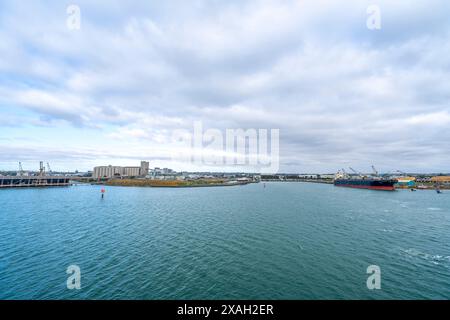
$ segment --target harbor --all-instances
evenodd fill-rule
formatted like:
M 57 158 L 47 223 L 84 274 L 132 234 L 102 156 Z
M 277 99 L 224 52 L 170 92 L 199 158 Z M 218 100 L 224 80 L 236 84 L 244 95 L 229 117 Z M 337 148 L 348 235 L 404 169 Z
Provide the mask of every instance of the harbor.
M 287 174 L 263 175 L 252 173 L 177 172 L 167 168 L 150 169 L 145 161 L 138 167 L 98 167 L 91 172 L 54 172 L 41 161 L 38 171 L 24 171 L 19 163 L 19 171 L 0 176 L 0 200 L 6 214 L 0 216 L 0 251 L 13 258 L 18 250 L 10 243 L 21 243 L 22 260 L 20 264 L 0 261 L 8 266 L 0 285 L 3 289 L 0 298 L 21 299 L 250 299 L 267 299 L 274 296 L 285 299 L 448 299 L 450 253 L 447 249 L 450 200 L 448 192 L 408 192 L 429 184 L 432 190 L 437 183 L 445 190 L 449 180 L 447 176 L 423 176 L 401 173 L 394 175 L 397 192 L 355 190 L 354 186 L 368 182 L 369 188 L 392 177 L 385 174 L 340 171 L 341 176 L 333 174 Z M 76 262 L 86 275 L 82 284 L 89 289 L 70 293 L 55 274 L 65 273 L 65 268 Z M 367 290 L 364 278 L 367 266 L 374 263 L 390 273 L 383 278 L 384 289 L 378 293 Z M 29 275 L 42 274 L 42 281 L 34 281 Z M 335 183 L 350 184 L 352 188 L 340 188 Z M 105 268 L 109 270 L 108 277 L 104 277 Z M 334 276 L 339 269 L 339 280 Z
M 285 173 L 269 174 L 234 172 L 195 172 L 177 171 L 167 168 L 150 168 L 148 161 L 141 161 L 140 166 L 105 166 L 95 167 L 92 171 L 82 172 L 53 172 L 48 162 L 46 168 L 41 160 L 38 171 L 24 171 L 20 161 L 18 171 L 0 172 L 0 189 L 11 188 L 50 187 L 64 187 L 73 184 L 86 184 L 115 186 L 172 188 L 177 187 L 209 187 L 243 185 L 251 183 L 268 182 L 300 182 L 326 184 L 363 189 L 382 190 L 387 190 L 391 191 L 405 189 L 413 191 L 420 190 L 435 190 L 439 193 L 443 190 L 450 190 L 450 175 L 443 173 L 438 174 L 406 173 L 399 170 L 388 173 L 379 173 L 372 165 L 373 173 L 362 173 L 350 167 L 351 173 L 341 169 L 335 174 L 303 174 Z
M 261 184 L 224 188 L 159 188 L 107 187 L 104 200 L 100 196 L 101 186 L 89 184 L 64 188 L 32 188 L 0 190 L 0 199 L 4 214 L 0 215 L 0 246 L 2 270 L 0 298 L 11 299 L 271 299 L 448 299 L 450 282 L 450 233 L 450 198 L 446 192 L 441 196 L 433 192 L 379 192 L 335 187 L 331 184 L 266 182 L 266 188 Z M 366 286 L 366 267 L 372 264 L 380 265 L 383 273 L 382 291 L 368 290 Z M 79 265 L 82 273 L 82 290 L 66 289 L 66 267 L 73 264 Z
M 362 173 L 350 167 L 352 174 L 341 168 L 336 174 L 285 174 L 261 175 L 261 181 L 270 182 L 302 182 L 326 184 L 364 189 L 381 190 L 386 190 L 391 191 L 404 189 L 413 191 L 420 190 L 434 190 L 440 193 L 440 190 L 450 190 L 450 175 L 442 173 L 408 173 L 398 170 L 394 172 L 380 174 L 372 165 L 373 173 Z

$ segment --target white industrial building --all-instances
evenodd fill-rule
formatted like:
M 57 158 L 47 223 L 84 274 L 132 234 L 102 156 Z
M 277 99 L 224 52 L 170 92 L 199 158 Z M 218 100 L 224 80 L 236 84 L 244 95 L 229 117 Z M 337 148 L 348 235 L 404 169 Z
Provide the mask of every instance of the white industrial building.
M 131 167 L 111 166 L 113 165 L 105 166 L 99 166 L 94 168 L 92 176 L 94 178 L 102 178 L 125 177 L 132 177 L 147 176 L 149 169 L 149 162 L 141 161 L 141 167 Z

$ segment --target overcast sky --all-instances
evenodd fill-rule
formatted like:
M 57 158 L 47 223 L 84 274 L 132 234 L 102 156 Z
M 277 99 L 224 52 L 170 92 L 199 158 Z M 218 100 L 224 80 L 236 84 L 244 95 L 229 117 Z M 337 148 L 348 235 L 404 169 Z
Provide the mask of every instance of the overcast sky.
M 195 121 L 202 121 L 204 128 L 231 129 L 280 129 L 280 172 L 333 172 L 349 166 L 367 172 L 373 163 L 381 171 L 450 172 L 450 4 L 447 0 L 345 1 L 237 1 L 232 0 L 152 1 L 73 1 L 81 9 L 81 30 L 71 30 L 67 25 L 69 1 L 0 1 L 0 169 L 17 169 L 20 160 L 26 169 L 37 169 L 39 160 L 49 161 L 54 170 L 86 170 L 101 164 L 137 165 L 141 159 L 151 161 L 150 165 L 188 170 L 212 169 L 199 163 L 171 162 L 171 138 L 175 129 L 192 130 Z M 367 28 L 367 7 L 377 4 L 381 12 L 381 30 Z

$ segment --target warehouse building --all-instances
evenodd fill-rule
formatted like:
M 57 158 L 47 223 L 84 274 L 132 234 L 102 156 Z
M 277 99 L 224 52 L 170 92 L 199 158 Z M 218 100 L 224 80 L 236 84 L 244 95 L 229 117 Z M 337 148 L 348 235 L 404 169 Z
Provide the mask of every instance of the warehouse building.
M 442 183 L 449 184 L 450 182 L 450 176 L 435 176 L 431 178 L 430 181 L 436 183 Z

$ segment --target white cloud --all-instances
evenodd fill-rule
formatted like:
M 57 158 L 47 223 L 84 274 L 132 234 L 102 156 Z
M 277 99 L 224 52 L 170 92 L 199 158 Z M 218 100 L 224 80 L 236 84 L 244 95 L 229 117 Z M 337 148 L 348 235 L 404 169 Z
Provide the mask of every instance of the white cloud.
M 435 126 L 445 126 L 450 124 L 450 113 L 447 111 L 440 111 L 442 112 L 437 112 L 417 115 L 406 119 L 407 124 L 418 125 L 424 125 L 432 127 Z
M 45 5 L 39 1 L 28 4 L 6 1 L 7 14 L 3 14 L 0 31 L 0 115 L 7 112 L 9 119 L 25 116 L 31 134 L 40 135 L 39 124 L 72 126 L 94 128 L 106 139 L 114 139 L 117 146 L 125 148 L 132 144 L 134 154 L 149 147 L 163 157 L 167 154 L 157 148 L 167 142 L 175 128 L 191 128 L 194 121 L 202 120 L 207 127 L 228 128 L 280 128 L 282 171 L 332 171 L 343 161 L 353 161 L 355 166 L 372 163 L 397 163 L 407 155 L 404 170 L 417 168 L 425 150 L 434 166 L 444 169 L 449 152 L 444 142 L 449 138 L 450 59 L 448 54 L 450 39 L 450 23 L 443 13 L 450 6 L 443 0 L 411 2 L 405 1 L 379 1 L 383 21 L 381 30 L 371 31 L 366 28 L 366 9 L 369 1 L 330 2 L 326 1 L 208 1 L 156 3 L 133 1 L 127 4 L 118 1 L 78 2 L 82 12 L 82 30 L 74 32 L 66 29 L 64 4 Z M 89 139 L 84 137 L 78 141 L 78 149 L 83 150 Z M 60 159 L 72 151 L 61 145 Z M 419 138 L 415 132 L 417 125 L 424 129 Z

